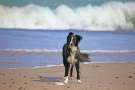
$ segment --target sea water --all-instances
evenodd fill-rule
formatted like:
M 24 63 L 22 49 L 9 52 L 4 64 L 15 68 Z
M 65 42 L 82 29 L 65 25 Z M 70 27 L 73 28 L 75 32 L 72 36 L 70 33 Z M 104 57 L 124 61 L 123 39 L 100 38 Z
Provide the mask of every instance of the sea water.
M 135 36 L 135 32 L 131 32 L 115 31 L 106 31 L 102 32 L 96 31 L 87 31 L 67 30 L 37 30 L 17 29 L 0 29 L 0 67 L 3 68 L 14 68 L 21 67 L 19 68 L 32 67 L 42 67 L 50 65 L 58 65 L 62 64 L 62 48 L 66 40 L 68 33 L 71 31 L 82 36 L 83 38 L 79 45 L 81 52 L 89 53 L 90 57 L 91 63 L 106 63 L 131 62 L 135 62 L 135 39 L 134 41 Z
M 88 53 L 90 56 L 91 63 L 111 63 L 135 62 L 135 39 L 134 41 L 135 35 L 135 0 L 0 0 L 0 68 L 26 68 L 31 67 L 35 68 L 40 67 L 58 65 L 62 64 L 62 53 L 61 55 L 63 45 L 66 41 L 66 38 L 69 32 L 72 31 L 77 34 L 81 35 L 83 38 L 79 46 L 82 52 Z

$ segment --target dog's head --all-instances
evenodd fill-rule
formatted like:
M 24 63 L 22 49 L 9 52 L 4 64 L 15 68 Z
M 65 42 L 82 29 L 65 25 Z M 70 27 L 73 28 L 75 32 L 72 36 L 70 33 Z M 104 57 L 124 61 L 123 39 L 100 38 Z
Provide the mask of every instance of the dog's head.
M 72 32 L 70 32 L 67 37 L 67 44 L 69 45 L 73 44 L 74 33 Z
M 67 44 L 70 46 L 74 46 L 72 45 L 77 46 L 78 46 L 79 42 L 82 40 L 82 36 L 78 35 L 74 35 L 73 31 L 72 33 L 71 31 L 68 35 L 67 40 Z

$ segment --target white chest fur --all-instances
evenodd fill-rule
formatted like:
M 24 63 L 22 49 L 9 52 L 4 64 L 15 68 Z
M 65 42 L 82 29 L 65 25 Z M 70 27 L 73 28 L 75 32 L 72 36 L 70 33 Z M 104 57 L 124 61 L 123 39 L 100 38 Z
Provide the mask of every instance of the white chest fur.
M 71 48 L 70 56 L 68 58 L 68 62 L 73 65 L 77 62 L 77 59 L 75 58 L 77 51 L 77 47 L 73 46 L 69 47 Z

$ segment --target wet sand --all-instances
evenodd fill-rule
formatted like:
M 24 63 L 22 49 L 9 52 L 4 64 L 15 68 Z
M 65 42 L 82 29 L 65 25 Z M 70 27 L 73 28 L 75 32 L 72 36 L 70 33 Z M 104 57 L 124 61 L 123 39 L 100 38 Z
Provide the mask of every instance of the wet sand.
M 36 69 L 1 69 L 0 72 L 0 90 L 135 90 L 135 63 L 121 63 L 105 64 L 99 63 L 101 64 L 86 64 L 88 65 L 81 64 L 81 68 L 80 69 L 81 73 L 81 77 L 82 83 L 77 83 L 77 80 L 75 79 L 69 80 L 69 83 L 61 86 L 57 85 L 56 82 L 63 82 L 64 67 L 63 66 L 55 67 L 44 68 Z M 74 77 L 76 77 L 76 72 L 74 72 Z

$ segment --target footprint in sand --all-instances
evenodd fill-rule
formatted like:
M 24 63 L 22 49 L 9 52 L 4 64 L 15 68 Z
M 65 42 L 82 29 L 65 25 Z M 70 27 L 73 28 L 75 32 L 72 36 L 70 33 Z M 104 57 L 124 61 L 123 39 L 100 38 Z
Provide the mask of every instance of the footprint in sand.
M 119 76 L 115 76 L 116 79 L 119 79 Z
M 15 80 L 11 78 L 10 80 Z
M 12 84 L 15 84 L 15 81 L 13 81 Z
M 1 84 L 5 85 L 7 83 L 4 82 Z
M 25 74 L 23 77 L 24 78 L 26 78 Z
M 11 86 L 13 85 L 9 85 L 9 88 L 13 87 Z
M 23 87 L 19 87 L 18 89 L 23 89 Z
M 128 78 L 132 78 L 134 77 L 130 75 L 129 77 L 128 75 Z
M 66 88 L 70 88 L 68 85 Z
M 42 89 L 46 89 L 48 88 L 44 88 Z
M 29 83 L 25 82 L 24 82 L 25 85 Z
M 5 76 L 5 73 L 0 73 L 1 76 Z

